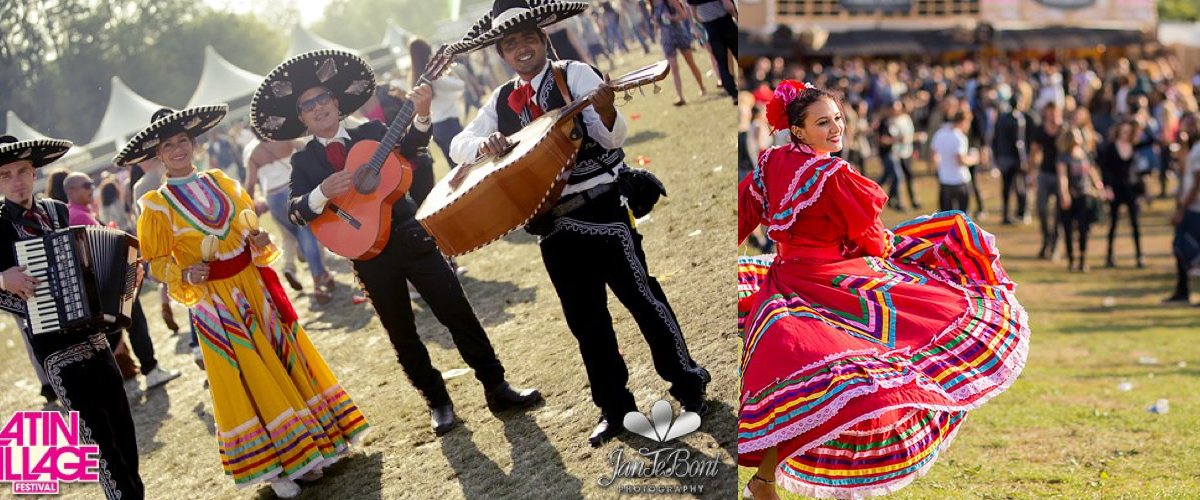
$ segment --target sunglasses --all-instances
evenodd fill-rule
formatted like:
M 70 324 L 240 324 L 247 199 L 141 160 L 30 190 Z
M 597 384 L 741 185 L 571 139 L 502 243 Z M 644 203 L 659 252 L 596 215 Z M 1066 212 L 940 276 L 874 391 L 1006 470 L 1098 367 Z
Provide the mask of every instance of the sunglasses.
M 327 91 L 299 103 L 298 107 L 301 113 L 306 113 L 311 112 L 316 109 L 317 106 L 327 104 L 334 98 L 330 92 Z
M 74 189 L 78 189 L 81 188 L 86 189 L 90 189 L 94 188 L 95 184 L 94 183 L 89 181 L 74 187 Z

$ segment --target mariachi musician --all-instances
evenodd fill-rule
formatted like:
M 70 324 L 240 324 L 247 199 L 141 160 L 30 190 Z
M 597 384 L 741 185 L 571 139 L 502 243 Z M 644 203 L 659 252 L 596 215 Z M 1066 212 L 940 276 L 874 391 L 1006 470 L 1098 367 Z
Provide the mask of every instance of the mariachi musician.
M 59 400 L 70 411 L 79 411 L 83 432 L 99 449 L 99 482 L 108 500 L 144 499 L 144 487 L 138 472 L 138 456 L 134 421 L 124 389 L 123 378 L 105 334 L 98 330 L 31 335 L 23 319 L 18 321 Z M 73 146 L 65 140 L 43 139 L 20 141 L 8 135 L 0 137 L 0 192 L 5 199 L 0 209 L 0 248 L 5 248 L 0 253 L 0 288 L 12 295 L 0 297 L 8 309 L 33 295 L 39 283 L 24 266 L 17 266 L 15 246 L 18 241 L 41 237 L 69 226 L 69 213 L 66 204 L 50 199 L 33 200 L 33 191 L 37 170 L 57 160 Z
M 627 124 L 614 107 L 614 91 L 601 79 L 599 71 L 583 62 L 561 60 L 552 63 L 548 57 L 549 42 L 544 27 L 585 11 L 588 4 L 550 0 L 496 0 L 492 10 L 476 23 L 463 41 L 449 47 L 453 53 L 471 52 L 495 44 L 497 53 L 518 76 L 494 91 L 477 116 L 451 143 L 451 156 L 461 164 L 469 164 L 479 157 L 505 151 L 510 145 L 508 138 L 545 112 L 562 107 L 569 101 L 593 92 L 592 105 L 578 116 L 586 133 L 561 198 L 546 216 L 525 228 L 537 235 L 546 269 L 560 299 L 567 324 L 578 341 L 591 388 L 593 401 L 601 410 L 600 420 L 588 440 L 595 447 L 621 432 L 624 414 L 637 410 L 632 393 L 627 389 L 628 371 L 618 347 L 607 305 L 606 284 L 631 312 L 648 342 L 658 374 L 671 383 L 670 391 L 686 411 L 706 412 L 705 392 L 711 375 L 691 358 L 676 317 L 656 279 L 649 274 L 640 236 L 632 226 L 630 212 L 617 188 L 618 175 L 625 169 L 623 146 Z
M 451 400 L 440 372 L 433 366 L 428 352 L 418 335 L 406 282 L 411 282 L 439 321 L 448 328 L 457 348 L 484 387 L 487 405 L 494 413 L 526 408 L 543 399 L 536 389 L 515 390 L 506 382 L 503 368 L 454 271 L 424 229 L 414 219 L 417 206 L 407 196 L 394 203 L 389 241 L 383 251 L 371 259 L 353 260 L 353 268 L 391 340 L 402 368 L 429 405 L 434 433 L 440 435 L 453 429 L 457 421 Z M 330 49 L 303 53 L 282 63 L 267 76 L 254 95 L 252 105 L 253 126 L 262 138 L 279 141 L 296 139 L 310 132 L 313 136 L 302 149 L 293 154 L 289 201 L 289 218 L 298 225 L 306 225 L 326 210 L 329 201 L 353 190 L 351 173 L 345 169 L 347 153 L 359 140 L 381 141 L 388 127 L 376 120 L 352 127 L 342 121 L 369 99 L 375 84 L 374 73 L 366 61 L 350 53 Z M 417 108 L 412 126 L 396 148 L 400 156 L 418 161 L 430 161 L 428 149 L 432 92 L 428 85 L 419 86 L 407 95 Z

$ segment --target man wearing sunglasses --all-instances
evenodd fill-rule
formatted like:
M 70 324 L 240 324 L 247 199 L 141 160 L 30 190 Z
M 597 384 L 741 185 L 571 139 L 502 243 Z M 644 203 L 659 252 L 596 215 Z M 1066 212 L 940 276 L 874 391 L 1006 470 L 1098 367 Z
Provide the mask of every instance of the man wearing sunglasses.
M 482 385 L 488 408 L 497 413 L 528 408 L 543 399 L 536 389 L 513 389 L 506 380 L 505 372 L 456 275 L 427 232 L 414 219 L 418 205 L 407 197 L 393 204 L 390 240 L 377 257 L 353 261 L 353 268 L 394 347 L 399 363 L 430 409 L 432 429 L 439 436 L 453 429 L 458 423 L 446 385 L 419 336 L 406 282 L 412 283 L 433 315 L 448 329 L 457 349 Z M 304 53 L 286 61 L 270 73 L 253 96 L 251 115 L 258 136 L 272 140 L 293 140 L 309 132 L 313 137 L 291 157 L 289 217 L 297 225 L 305 225 L 328 209 L 328 201 L 353 190 L 351 171 L 346 168 L 347 152 L 361 140 L 382 140 L 388 126 L 374 120 L 358 126 L 342 119 L 362 107 L 373 93 L 374 74 L 365 60 L 345 52 L 324 50 Z M 412 162 L 431 161 L 427 148 L 431 125 L 430 110 L 433 93 L 429 85 L 418 86 L 406 96 L 415 106 L 412 124 L 395 149 Z

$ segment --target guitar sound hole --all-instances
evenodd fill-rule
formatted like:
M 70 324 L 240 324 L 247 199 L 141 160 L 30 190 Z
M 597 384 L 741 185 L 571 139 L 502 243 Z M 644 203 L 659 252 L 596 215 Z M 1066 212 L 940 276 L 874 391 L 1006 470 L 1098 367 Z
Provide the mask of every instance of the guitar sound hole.
M 380 175 L 369 168 L 362 168 L 356 171 L 354 182 L 355 190 L 360 194 L 370 194 L 376 191 L 380 184 Z

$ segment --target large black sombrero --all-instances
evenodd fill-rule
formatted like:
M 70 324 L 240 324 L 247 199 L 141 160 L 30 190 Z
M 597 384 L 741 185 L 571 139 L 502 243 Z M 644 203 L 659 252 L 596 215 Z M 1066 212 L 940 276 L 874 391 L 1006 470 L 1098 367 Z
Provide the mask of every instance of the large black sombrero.
M 531 27 L 546 27 L 586 11 L 589 4 L 584 2 L 570 2 L 555 0 L 496 0 L 491 11 L 476 22 L 460 42 L 452 44 L 448 47 L 448 52 L 455 55 L 469 53 L 490 46 L 506 35 Z
M 188 133 L 193 139 L 218 125 L 228 112 L 228 105 L 221 104 L 193 107 L 178 111 L 168 108 L 163 108 L 153 114 L 150 124 L 131 139 L 112 160 L 115 165 L 126 165 L 141 162 L 156 156 L 157 148 L 163 140 L 181 133 Z
M 338 101 L 342 116 L 348 116 L 365 104 L 373 94 L 375 83 L 375 75 L 370 65 L 361 57 L 340 50 L 319 50 L 303 53 L 285 61 L 268 74 L 255 92 L 251 104 L 251 115 L 253 128 L 261 137 L 278 141 L 295 139 L 306 134 L 307 128 L 299 121 L 298 97 L 308 89 L 318 86 L 326 87 Z
M 0 165 L 26 160 L 31 162 L 35 169 L 49 164 L 61 158 L 73 145 L 70 141 L 46 138 L 22 141 L 10 135 L 0 136 Z

